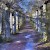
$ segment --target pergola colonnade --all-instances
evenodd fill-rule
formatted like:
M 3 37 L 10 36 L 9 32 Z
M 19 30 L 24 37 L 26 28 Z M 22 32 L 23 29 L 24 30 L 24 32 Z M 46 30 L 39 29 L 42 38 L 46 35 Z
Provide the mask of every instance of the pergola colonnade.
M 19 30 L 22 25 L 23 25 L 24 21 L 23 20 L 25 19 L 25 15 L 21 12 L 19 10 L 17 11 L 13 9 L 11 10 L 13 11 L 9 10 L 12 8 L 10 7 L 6 5 L 5 6 L 7 7 L 4 7 L 4 4 L 2 4 L 2 8 L 1 9 L 0 8 L 1 12 L 0 20 L 1 18 L 0 23 L 1 26 L 0 31 L 0 35 L 4 38 L 10 38 L 11 36 L 11 34 L 15 34 L 18 33 Z M 16 9 L 17 9 L 17 8 L 16 7 Z

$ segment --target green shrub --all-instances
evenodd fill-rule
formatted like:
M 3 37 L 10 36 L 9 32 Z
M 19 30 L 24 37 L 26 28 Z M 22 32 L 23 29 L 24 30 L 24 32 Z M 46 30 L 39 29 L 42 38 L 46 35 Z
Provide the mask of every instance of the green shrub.
M 4 40 L 4 42 L 12 42 L 12 39 L 10 38 L 5 37 Z
M 2 37 L 0 35 L 0 43 L 4 42 L 3 41 Z

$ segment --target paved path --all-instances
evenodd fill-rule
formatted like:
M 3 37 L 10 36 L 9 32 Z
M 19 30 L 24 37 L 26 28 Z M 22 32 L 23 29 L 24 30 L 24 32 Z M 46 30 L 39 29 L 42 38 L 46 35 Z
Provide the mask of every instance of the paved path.
M 4 44 L 0 44 L 0 50 L 35 50 L 35 46 L 36 46 L 38 41 L 40 37 L 39 37 L 38 33 L 33 30 L 29 22 L 29 20 L 26 20 L 26 22 L 24 28 L 19 32 L 20 34 L 19 35 L 15 35 L 13 36 L 14 40 L 13 42 Z

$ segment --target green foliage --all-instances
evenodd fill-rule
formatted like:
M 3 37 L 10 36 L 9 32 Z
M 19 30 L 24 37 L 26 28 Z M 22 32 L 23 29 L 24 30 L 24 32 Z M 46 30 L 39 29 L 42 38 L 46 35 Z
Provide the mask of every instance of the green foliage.
M 10 37 L 8 38 L 5 37 L 3 40 L 3 42 L 12 42 L 12 39 Z
M 6 42 L 12 42 L 12 39 L 10 38 L 6 38 Z
M 4 42 L 3 41 L 2 37 L 0 35 L 0 43 Z

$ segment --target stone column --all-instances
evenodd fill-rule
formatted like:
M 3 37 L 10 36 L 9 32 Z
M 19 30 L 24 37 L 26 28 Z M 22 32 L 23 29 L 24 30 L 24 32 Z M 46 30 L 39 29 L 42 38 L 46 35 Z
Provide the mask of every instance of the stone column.
M 11 35 L 13 32 L 13 17 L 11 12 L 10 14 L 10 25 Z
M 38 32 L 38 10 L 36 10 L 36 28 Z
M 10 14 L 9 10 L 6 10 L 6 12 L 5 16 L 6 14 L 5 19 L 5 27 L 6 37 L 9 38 L 10 36 Z
M 3 36 L 7 38 L 5 39 L 9 39 L 10 37 L 10 20 L 9 22 L 10 15 L 10 11 L 9 10 L 5 10 L 3 11 L 2 22 L 3 20 L 2 25 L 2 33 L 6 36 Z
M 2 34 L 5 34 L 1 37 L 5 38 L 6 36 L 5 25 L 5 20 L 6 12 L 7 11 L 3 10 L 2 15 Z
M 20 15 L 18 13 L 18 31 L 19 29 L 19 25 Z
M 16 12 L 16 33 L 18 33 L 18 12 Z
M 49 6 L 50 1 L 49 0 L 45 2 L 46 8 L 46 20 L 47 18 L 46 27 L 47 37 L 47 41 L 50 41 L 50 33 L 49 35 L 50 31 L 49 33 L 50 25 L 50 17 L 48 13 L 49 11 L 48 7 L 49 9 L 48 5 Z
M 13 34 L 16 34 L 16 12 L 12 13 L 14 14 L 14 18 L 13 29 Z
M 2 31 L 2 13 L 0 11 L 0 34 L 3 34 L 1 33 Z

